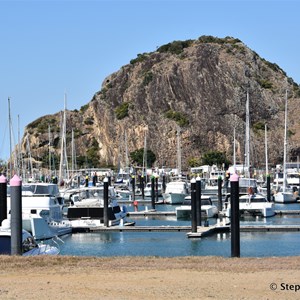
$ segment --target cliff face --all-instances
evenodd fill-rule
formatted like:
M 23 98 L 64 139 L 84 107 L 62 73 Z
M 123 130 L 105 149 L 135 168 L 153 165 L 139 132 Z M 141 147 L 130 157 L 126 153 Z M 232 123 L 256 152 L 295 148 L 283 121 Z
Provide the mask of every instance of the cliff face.
M 101 90 L 95 94 L 92 100 L 78 111 L 67 111 L 67 136 L 68 152 L 71 152 L 70 131 L 74 131 L 76 154 L 81 160 L 88 156 L 96 158 L 93 163 L 97 164 L 99 157 L 100 165 L 117 165 L 119 159 L 124 154 L 125 135 L 128 149 L 128 153 L 144 147 L 144 136 L 147 135 L 147 148 L 152 150 L 157 156 L 157 165 L 175 167 L 177 159 L 177 125 L 180 125 L 182 164 L 183 168 L 187 168 L 189 159 L 198 159 L 209 150 L 225 152 L 228 159 L 232 161 L 233 149 L 233 132 L 236 127 L 237 161 L 242 163 L 244 159 L 246 96 L 248 90 L 250 103 L 251 149 L 250 160 L 252 165 L 259 167 L 264 166 L 265 160 L 264 124 L 268 123 L 269 164 L 282 163 L 283 149 L 285 92 L 288 88 L 289 159 L 296 160 L 300 152 L 299 108 L 300 92 L 299 87 L 291 78 L 287 78 L 285 72 L 276 65 L 267 62 L 237 39 L 229 38 L 220 39 L 209 37 L 202 37 L 197 40 L 171 43 L 158 48 L 156 52 L 141 54 L 117 72 L 110 75 L 104 80 Z M 49 143 L 48 124 L 51 124 L 51 149 L 59 155 L 60 151 L 59 132 L 60 114 L 40 118 L 27 126 L 28 136 L 32 156 L 37 159 L 47 156 Z M 25 152 L 27 141 L 23 138 L 23 150 Z

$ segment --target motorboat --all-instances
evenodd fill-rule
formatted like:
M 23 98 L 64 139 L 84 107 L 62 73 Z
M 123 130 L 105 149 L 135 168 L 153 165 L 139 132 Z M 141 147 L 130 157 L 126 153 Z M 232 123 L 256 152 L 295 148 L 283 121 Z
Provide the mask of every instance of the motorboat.
M 209 174 L 209 178 L 207 180 L 207 184 L 206 182 L 205 189 L 208 190 L 217 190 L 218 188 L 218 180 L 220 177 L 222 181 L 224 181 L 225 175 L 225 171 L 223 170 L 218 169 L 216 166 L 212 166 L 212 169 Z
M 144 196 L 147 197 L 151 197 L 151 193 L 152 189 L 151 182 L 148 182 L 145 187 L 144 190 Z M 157 192 L 157 196 L 162 196 L 163 186 L 162 182 L 158 182 Z M 154 191 L 156 191 L 156 188 L 154 188 Z M 154 185 L 155 187 L 155 184 Z
M 273 202 L 269 202 L 265 196 L 257 193 L 252 193 L 254 194 L 241 195 L 239 198 L 239 207 L 240 215 L 249 215 L 267 217 L 271 217 L 275 215 L 275 211 L 274 204 Z M 230 217 L 231 215 L 231 210 L 230 197 L 227 197 L 225 201 L 226 205 L 225 213 L 226 217 Z
M 278 186 L 274 194 L 274 201 L 277 203 L 293 203 L 297 201 L 297 196 L 294 192 L 293 187 L 286 185 L 281 185 L 283 186 Z
M 240 195 L 249 193 L 248 192 L 248 189 L 251 188 L 254 193 L 256 193 L 258 192 L 257 181 L 255 178 L 241 177 L 239 177 L 239 193 Z M 230 193 L 231 191 L 231 186 L 230 181 L 229 179 L 227 189 L 227 193 Z
M 287 172 L 286 175 L 287 185 L 297 188 L 299 188 L 300 184 L 300 176 L 299 172 L 294 171 L 292 172 Z
M 49 239 L 57 236 L 61 236 L 72 232 L 71 223 L 63 217 L 63 209 L 64 203 L 63 199 L 60 195 L 57 184 L 49 183 L 27 183 L 22 185 L 22 220 L 23 228 L 29 232 L 38 240 Z M 7 188 L 7 203 L 8 215 L 11 208 L 10 189 L 10 185 Z
M 188 195 L 189 191 L 187 182 L 183 180 L 179 180 L 175 181 L 172 181 L 166 184 L 166 188 L 165 193 L 162 194 L 165 203 L 170 204 L 182 204 L 186 196 Z
M 103 195 L 104 187 L 81 187 L 83 188 L 74 189 L 71 191 L 69 191 L 70 195 L 68 201 L 69 205 L 67 209 L 67 217 L 71 224 L 73 229 L 86 229 L 94 227 L 104 226 L 104 199 Z M 120 206 L 117 201 L 117 196 L 114 187 L 109 186 L 108 191 L 108 220 L 109 226 L 113 226 L 122 224 L 126 224 L 127 209 L 125 205 L 121 207 Z
M 22 255 L 25 256 L 48 255 L 58 255 L 60 251 L 59 248 L 50 244 L 46 243 L 37 242 L 33 236 L 27 231 L 23 229 L 22 232 Z M 0 254 L 5 255 L 11 255 L 11 236 L 10 219 L 6 219 L 2 221 L 2 225 L 0 228 Z
M 201 195 L 201 215 L 207 218 L 212 218 L 217 216 L 218 214 L 218 209 L 213 203 L 212 205 L 212 201 L 210 197 L 205 195 Z M 189 195 L 190 196 L 186 196 L 184 201 L 182 205 L 177 207 L 176 208 L 176 215 L 177 219 L 185 218 L 191 218 L 191 196 Z

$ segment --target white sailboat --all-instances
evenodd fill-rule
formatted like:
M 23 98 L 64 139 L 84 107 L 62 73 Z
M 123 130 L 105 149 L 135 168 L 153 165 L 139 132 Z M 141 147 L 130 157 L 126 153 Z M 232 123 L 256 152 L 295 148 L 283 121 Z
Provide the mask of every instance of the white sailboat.
M 277 192 L 274 196 L 274 201 L 278 203 L 289 203 L 296 202 L 296 200 L 292 191 L 287 185 L 286 166 L 287 145 L 287 106 L 288 102 L 287 91 L 286 89 L 285 102 L 285 115 L 284 136 L 284 144 L 283 165 L 283 182 L 282 186 L 280 186 L 278 191 Z

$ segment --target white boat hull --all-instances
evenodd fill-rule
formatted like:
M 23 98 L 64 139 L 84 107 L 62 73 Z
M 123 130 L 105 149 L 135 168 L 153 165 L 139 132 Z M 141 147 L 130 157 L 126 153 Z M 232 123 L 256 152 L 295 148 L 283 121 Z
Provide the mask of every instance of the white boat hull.
M 296 198 L 294 197 L 293 193 L 289 192 L 279 192 L 274 195 L 274 201 L 277 203 L 291 203 L 296 202 Z
M 189 205 L 183 205 L 179 207 L 176 207 L 176 215 L 177 219 L 182 219 L 191 218 L 191 206 Z M 206 218 L 211 218 L 215 217 L 218 213 L 218 211 L 217 207 L 213 206 L 205 205 L 203 206 L 201 206 L 201 216 L 205 217 Z
M 183 193 L 167 193 L 163 194 L 164 203 L 171 204 L 182 204 L 187 194 Z

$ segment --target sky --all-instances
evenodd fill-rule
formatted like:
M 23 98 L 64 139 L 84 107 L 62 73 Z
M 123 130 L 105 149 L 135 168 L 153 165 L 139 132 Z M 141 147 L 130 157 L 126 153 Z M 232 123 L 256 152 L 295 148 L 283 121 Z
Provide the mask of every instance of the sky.
M 12 145 L 17 144 L 19 136 L 22 137 L 26 125 L 42 116 L 59 112 L 64 109 L 64 94 L 67 99 L 67 109 L 74 110 L 88 103 L 96 92 L 100 90 L 103 80 L 112 73 L 117 71 L 140 53 L 155 51 L 159 46 L 177 40 L 196 39 L 203 35 L 210 35 L 221 38 L 231 36 L 239 39 L 251 49 L 267 60 L 280 66 L 296 83 L 300 84 L 300 67 L 299 63 L 300 43 L 299 35 L 300 23 L 299 13 L 300 9 L 300 0 L 238 0 L 234 1 L 220 0 L 105 0 L 18 0 L 0 0 L 0 159 L 6 159 L 10 156 L 8 98 L 10 98 L 10 114 L 12 122 Z

